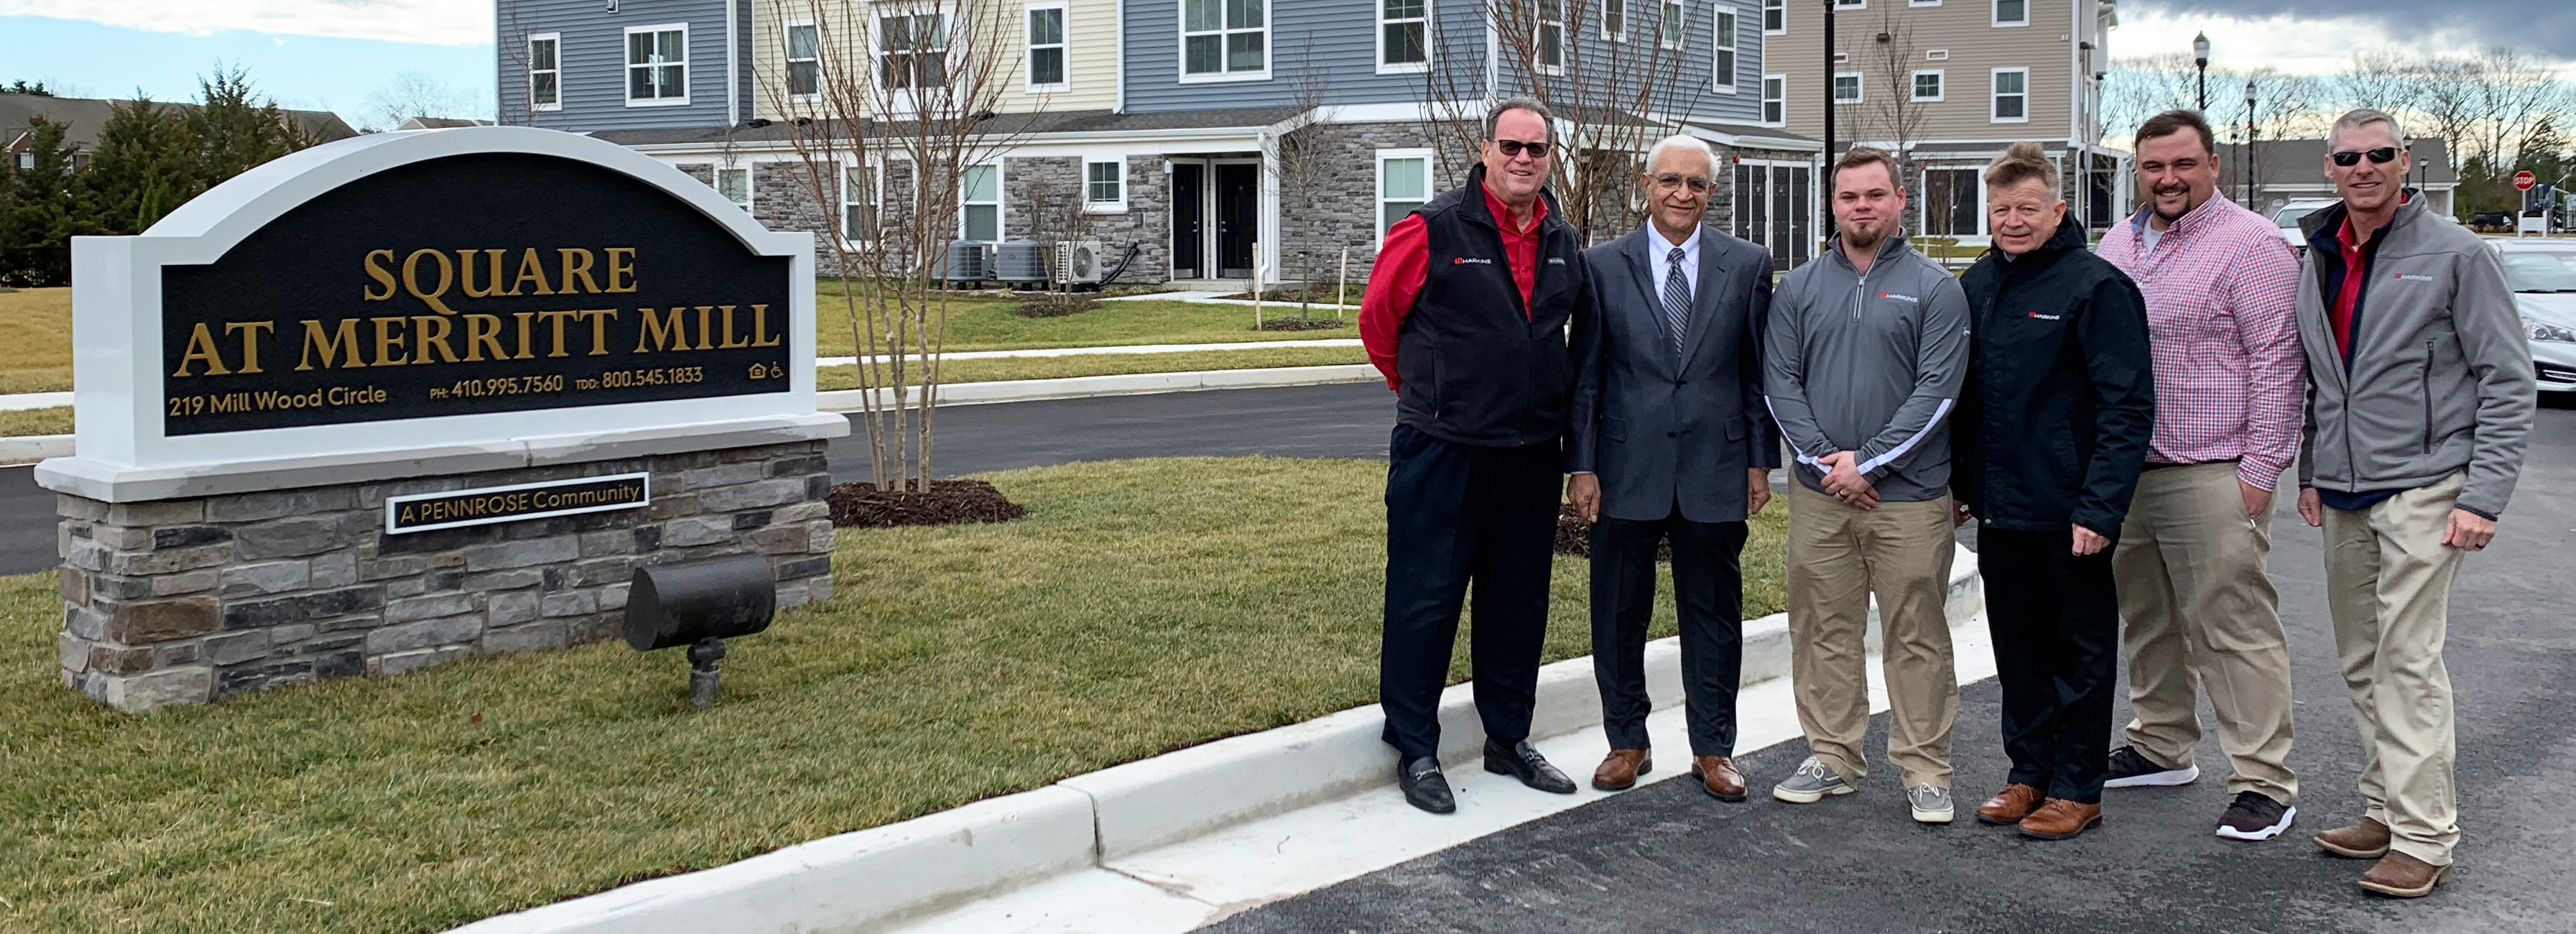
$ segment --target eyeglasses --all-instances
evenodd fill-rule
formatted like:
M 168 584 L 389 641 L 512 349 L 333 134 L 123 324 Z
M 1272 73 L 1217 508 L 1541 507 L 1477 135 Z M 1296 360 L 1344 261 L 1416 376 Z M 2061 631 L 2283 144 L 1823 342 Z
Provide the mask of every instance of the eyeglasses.
M 1548 157 L 1552 143 L 1545 141 L 1524 141 L 1505 139 L 1496 139 L 1491 142 L 1507 158 L 1520 156 L 1525 152 L 1533 159 L 1543 159 Z
M 1692 193 L 1703 194 L 1710 192 L 1713 188 L 1713 182 L 1705 177 L 1684 175 L 1680 173 L 1666 172 L 1651 177 L 1654 185 L 1660 189 L 1669 191 L 1687 187 Z
M 2336 166 L 2349 167 L 2356 165 L 2366 155 L 2372 164 L 2386 164 L 2397 159 L 2398 151 L 2396 147 L 2379 147 L 2364 151 L 2351 150 L 2334 152 L 2329 155 Z

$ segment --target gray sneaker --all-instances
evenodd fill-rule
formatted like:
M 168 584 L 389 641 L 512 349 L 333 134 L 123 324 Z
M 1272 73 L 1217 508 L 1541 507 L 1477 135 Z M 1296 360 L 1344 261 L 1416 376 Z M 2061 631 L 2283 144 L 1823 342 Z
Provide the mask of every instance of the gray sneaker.
M 1913 819 L 1924 824 L 1947 824 L 1953 821 L 1954 807 L 1950 790 L 1926 784 L 1913 786 L 1905 791 Z
M 1775 785 L 1772 795 L 1780 801 L 1801 804 L 1814 803 L 1828 796 L 1850 794 L 1855 789 L 1817 756 L 1809 756 L 1790 777 Z

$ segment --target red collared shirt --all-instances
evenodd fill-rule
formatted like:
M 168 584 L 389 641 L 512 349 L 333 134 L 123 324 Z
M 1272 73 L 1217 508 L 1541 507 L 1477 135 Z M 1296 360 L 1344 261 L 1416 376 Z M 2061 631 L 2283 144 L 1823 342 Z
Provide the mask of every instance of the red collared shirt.
M 1358 327 L 1370 361 L 1386 376 L 1390 390 L 1401 388 L 1397 370 L 1397 348 L 1402 327 L 1427 279 L 1429 252 L 1426 225 L 1419 214 L 1407 215 L 1389 230 L 1381 244 L 1365 289 Z M 1540 228 L 1548 210 L 1544 199 L 1535 200 L 1531 219 L 1523 229 L 1513 229 L 1507 207 L 1487 187 L 1481 193 L 1500 233 L 1508 267 L 1523 301 L 1524 317 L 1528 318 L 1541 240 Z

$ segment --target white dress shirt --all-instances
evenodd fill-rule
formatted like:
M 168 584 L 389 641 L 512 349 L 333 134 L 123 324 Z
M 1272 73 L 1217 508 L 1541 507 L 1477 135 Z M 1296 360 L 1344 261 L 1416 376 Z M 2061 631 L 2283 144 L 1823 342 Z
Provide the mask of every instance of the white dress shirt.
M 1664 282 L 1670 273 L 1669 257 L 1672 248 L 1678 246 L 1683 250 L 1682 271 L 1694 302 L 1696 302 L 1700 259 L 1701 234 L 1699 225 L 1694 225 L 1690 234 L 1685 240 L 1677 244 L 1667 240 L 1661 230 L 1650 221 L 1646 226 L 1651 242 L 1654 246 L 1654 261 L 1652 291 L 1660 300 Z

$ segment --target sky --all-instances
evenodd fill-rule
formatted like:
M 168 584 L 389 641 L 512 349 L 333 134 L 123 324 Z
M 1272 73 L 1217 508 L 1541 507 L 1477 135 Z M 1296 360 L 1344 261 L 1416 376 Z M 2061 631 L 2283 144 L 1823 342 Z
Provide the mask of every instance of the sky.
M 221 63 L 246 67 L 259 88 L 289 107 L 336 110 L 355 124 L 366 124 L 365 99 L 402 72 L 420 72 L 453 90 L 463 106 L 454 116 L 490 118 L 493 110 L 493 0 L 0 0 L 0 81 L 41 79 L 74 96 L 121 97 L 141 91 L 159 99 L 188 99 L 200 77 Z M 2212 36 L 2214 66 L 2268 66 L 2292 73 L 2325 73 L 2345 65 L 2356 49 L 2391 48 L 2421 52 L 2459 52 L 2494 43 L 2518 46 L 2557 63 L 2576 77 L 2576 10 L 2570 0 L 2123 0 L 2110 51 L 2119 57 L 2188 50 L 2196 32 Z

